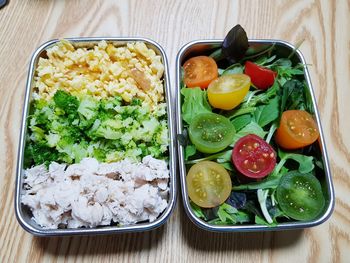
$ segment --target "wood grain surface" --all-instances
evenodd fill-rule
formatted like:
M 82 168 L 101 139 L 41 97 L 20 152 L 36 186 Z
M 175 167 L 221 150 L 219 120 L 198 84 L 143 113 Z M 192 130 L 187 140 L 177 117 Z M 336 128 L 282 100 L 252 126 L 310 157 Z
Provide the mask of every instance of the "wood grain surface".
M 21 1 L 10 0 L 8 5 L 0 10 L 0 198 L 0 262 L 231 262 L 350 262 L 350 116 L 350 76 L 350 0 L 326 0 L 274 1 L 270 0 L 220 1 L 171 0 L 131 1 L 55 1 L 35 0 Z M 171 75 L 171 82 L 174 88 L 176 55 L 180 47 L 191 40 L 209 38 L 223 38 L 228 30 L 238 22 L 246 29 L 250 38 L 268 38 L 281 39 L 294 43 L 304 39 L 301 49 L 308 63 L 319 107 L 332 170 L 336 196 L 336 204 L 333 216 L 325 223 L 312 229 L 283 232 L 220 234 L 211 233 L 200 230 L 189 221 L 179 199 L 176 208 L 169 221 L 161 228 L 145 233 L 85 237 L 43 238 L 34 237 L 23 230 L 15 219 L 14 206 L 15 168 L 22 108 L 29 60 L 33 52 L 41 43 L 54 38 L 85 36 L 140 36 L 153 39 L 163 46 L 168 56 Z

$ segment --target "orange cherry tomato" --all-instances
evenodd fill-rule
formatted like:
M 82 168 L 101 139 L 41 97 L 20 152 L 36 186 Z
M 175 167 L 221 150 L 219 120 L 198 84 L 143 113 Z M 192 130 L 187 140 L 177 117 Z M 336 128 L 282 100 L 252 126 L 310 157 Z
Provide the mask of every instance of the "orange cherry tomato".
M 275 139 L 276 143 L 283 148 L 288 149 L 296 149 L 304 147 L 309 145 L 316 141 L 319 137 L 319 132 L 317 128 L 317 125 L 312 116 L 308 112 L 301 110 L 289 110 L 282 113 L 281 119 L 279 128 L 276 130 Z
M 210 83 L 212 81 L 218 77 L 218 68 L 216 63 L 214 59 L 210 57 L 206 56 L 196 56 L 198 57 L 193 57 L 186 61 L 183 66 L 184 70 L 184 82 L 187 87 L 199 87 L 203 89 L 206 89 Z

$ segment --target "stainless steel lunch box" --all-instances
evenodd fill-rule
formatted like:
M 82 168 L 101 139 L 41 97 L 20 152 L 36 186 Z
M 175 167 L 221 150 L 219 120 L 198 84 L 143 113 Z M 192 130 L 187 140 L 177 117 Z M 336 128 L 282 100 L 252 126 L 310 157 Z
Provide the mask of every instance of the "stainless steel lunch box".
M 197 218 L 191 208 L 186 185 L 186 170 L 184 156 L 184 147 L 178 143 L 179 169 L 180 176 L 181 190 L 185 211 L 194 224 L 208 231 L 223 232 L 237 232 L 260 231 L 264 231 L 283 230 L 305 228 L 318 225 L 326 221 L 331 215 L 334 208 L 334 192 L 328 158 L 318 110 L 315 97 L 305 60 L 301 52 L 294 46 L 286 42 L 278 40 L 249 40 L 249 45 L 257 49 L 263 46 L 268 46 L 275 45 L 276 52 L 286 57 L 295 49 L 295 53 L 292 59 L 305 65 L 304 76 L 310 92 L 317 122 L 318 128 L 320 132 L 320 142 L 323 155 L 323 162 L 325 174 L 321 179 L 321 184 L 325 193 L 326 203 L 326 207 L 322 215 L 310 222 L 291 222 L 279 224 L 275 227 L 251 224 L 241 225 L 223 226 L 211 225 L 201 219 Z M 182 104 L 180 91 L 181 87 L 181 65 L 190 57 L 202 54 L 209 54 L 213 51 L 221 46 L 223 40 L 201 40 L 191 42 L 182 47 L 177 56 L 176 63 L 176 111 L 177 125 L 176 130 L 177 134 L 183 134 L 183 125 L 181 113 L 181 108 Z
M 21 197 L 23 182 L 23 167 L 27 119 L 30 105 L 35 69 L 39 58 L 45 56 L 46 50 L 56 44 L 59 40 L 52 40 L 45 43 L 36 50 L 32 57 L 27 80 L 24 104 L 19 146 L 18 154 L 17 171 L 15 198 L 15 210 L 16 216 L 21 226 L 26 230 L 32 234 L 40 236 L 78 235 L 85 235 L 108 234 L 130 232 L 136 232 L 150 230 L 160 226 L 167 220 L 175 207 L 176 199 L 176 191 L 177 187 L 175 170 L 177 162 L 174 136 L 175 132 L 175 125 L 173 113 L 173 105 L 171 101 L 170 80 L 168 65 L 166 55 L 162 47 L 154 41 L 143 38 L 120 38 L 109 37 L 105 38 L 67 38 L 77 47 L 91 47 L 100 41 L 104 40 L 117 46 L 123 46 L 129 42 L 142 41 L 150 48 L 154 50 L 157 54 L 161 56 L 164 64 L 164 85 L 167 108 L 169 139 L 169 166 L 170 176 L 168 206 L 164 212 L 153 222 L 143 223 L 127 226 L 104 226 L 93 228 L 63 229 L 58 229 L 52 230 L 48 229 L 44 229 L 35 223 L 31 218 L 31 211 L 21 204 Z

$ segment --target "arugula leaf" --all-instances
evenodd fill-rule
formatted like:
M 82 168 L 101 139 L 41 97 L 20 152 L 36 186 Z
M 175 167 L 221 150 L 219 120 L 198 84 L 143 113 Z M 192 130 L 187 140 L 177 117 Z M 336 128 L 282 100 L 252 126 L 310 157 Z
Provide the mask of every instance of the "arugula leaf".
M 237 132 L 247 125 L 251 122 L 252 118 L 250 114 L 243 114 L 231 120 L 231 122 L 234 126 Z
M 234 135 L 233 139 L 233 143 L 231 144 L 232 148 L 234 144 L 241 138 L 249 134 L 254 134 L 262 138 L 268 133 L 264 131 L 261 126 L 259 126 L 256 122 L 252 121 L 238 132 Z
M 190 124 L 194 116 L 195 116 L 201 113 L 207 113 L 212 112 L 211 107 L 207 99 L 207 96 L 206 91 L 202 90 L 198 87 L 194 88 L 183 88 L 181 89 L 181 93 L 184 97 L 184 101 L 182 107 L 182 117 L 184 121 L 188 124 Z
M 278 225 L 276 224 L 278 223 L 274 222 L 270 224 L 267 222 L 261 217 L 257 215 L 255 215 L 255 224 L 261 225 L 265 225 L 270 227 L 274 227 Z
M 261 181 L 257 182 L 253 182 L 248 184 L 244 184 L 236 186 L 233 186 L 232 190 L 234 191 L 245 190 L 249 190 L 268 189 L 273 189 L 277 187 L 279 183 L 280 179 L 280 177 L 270 175 L 265 179 Z
M 275 43 L 271 45 L 269 44 L 264 44 L 260 43 L 256 45 L 255 44 L 251 44 L 248 48 L 246 55 L 240 62 L 243 64 L 243 62 L 248 60 L 252 60 L 265 54 L 267 54 L 268 57 L 270 57 L 272 52 L 275 48 Z
M 295 76 L 300 75 L 304 75 L 304 69 L 303 71 L 304 66 L 303 64 L 299 64 L 294 67 L 292 67 L 292 62 L 288 59 L 280 59 L 273 64 L 271 65 L 271 69 L 279 73 L 277 77 L 278 81 L 282 87 L 288 80 L 292 80 Z
M 243 73 L 244 69 L 244 66 L 239 63 L 235 63 L 237 64 L 233 64 L 224 70 L 221 75 L 235 74 L 239 74 Z
M 266 67 L 268 67 L 272 69 L 277 72 L 282 69 L 287 69 L 292 67 L 292 63 L 290 59 L 286 58 L 282 58 L 278 59 L 270 65 Z
M 248 100 L 243 102 L 242 104 L 242 108 L 251 107 L 253 107 L 260 103 L 263 104 L 268 104 L 271 98 L 277 95 L 277 94 L 280 89 L 280 87 L 278 81 L 275 81 L 274 83 L 266 92 L 260 93 L 257 95 L 253 96 Z
M 225 169 L 230 171 L 234 171 L 233 166 L 231 162 L 223 162 L 225 163 L 221 163 L 221 164 Z
M 229 150 L 225 152 L 217 158 L 217 162 L 220 163 L 231 162 L 232 150 Z
M 274 55 L 269 57 L 267 56 L 263 56 L 258 59 L 255 61 L 253 62 L 256 64 L 260 66 L 264 66 L 269 63 L 273 61 L 274 59 L 275 61 L 276 55 Z
M 293 158 L 297 159 L 301 162 L 307 161 L 305 165 L 299 164 L 302 166 L 301 171 L 299 169 L 299 172 L 304 171 L 308 171 L 308 173 L 310 168 L 311 168 L 310 164 L 310 160 L 308 156 L 306 156 L 298 154 L 292 154 L 281 155 L 279 150 L 279 155 L 281 159 L 280 161 L 276 166 L 271 174 L 263 180 L 258 182 L 254 182 L 246 184 L 239 185 L 237 186 L 233 186 L 232 190 L 234 191 L 241 190 L 247 190 L 270 189 L 274 189 L 279 185 L 280 179 L 281 177 L 289 171 L 289 169 L 285 167 L 284 166 L 286 162 L 289 158 Z M 311 163 L 312 166 L 314 165 Z M 312 168 L 311 170 L 313 170 L 313 167 Z
M 206 157 L 194 160 L 186 161 L 185 164 L 194 164 L 202 161 L 206 161 L 218 159 L 224 160 L 221 162 L 229 161 L 231 160 L 230 157 L 232 153 L 232 149 L 221 152 L 217 153 L 216 153 L 212 155 L 206 156 Z
M 236 222 L 235 218 L 230 215 L 234 213 L 238 211 L 237 210 L 233 211 L 231 209 L 231 213 L 229 212 L 230 208 L 234 208 L 225 203 L 221 205 L 220 205 L 219 209 L 217 213 L 218 216 L 222 222 L 235 224 Z M 227 205 L 229 209 L 226 210 L 225 207 L 225 205 Z
M 283 86 L 282 96 L 281 103 L 281 112 L 285 111 L 286 110 L 294 110 L 292 109 L 305 110 L 306 108 L 304 94 L 304 87 L 303 83 L 297 80 L 293 79 L 286 82 Z
M 314 168 L 314 162 L 313 164 L 314 157 L 312 156 L 308 156 L 300 154 L 283 152 L 283 151 L 279 149 L 278 152 L 278 154 L 281 159 L 279 163 L 276 167 L 276 170 L 280 169 L 286 162 L 286 161 L 290 159 L 295 161 L 298 162 L 299 166 L 298 171 L 301 173 L 307 173 L 311 172 Z
M 239 212 L 235 213 L 235 217 L 237 222 L 239 223 L 243 223 L 251 221 L 250 219 L 250 215 L 247 213 L 243 211 L 237 211 Z
M 232 119 L 245 114 L 252 113 L 256 110 L 256 107 L 240 107 L 240 108 L 229 111 L 225 114 L 223 115 L 231 120 L 233 120 Z
M 211 221 L 211 223 L 218 224 L 224 223 L 227 224 L 232 224 L 248 222 L 250 221 L 249 213 L 248 215 L 247 213 L 242 211 L 238 211 L 237 209 L 230 205 L 226 203 L 222 203 L 224 204 L 220 205 L 218 210 L 217 215 L 219 218 L 221 222 L 219 222 L 219 220 Z
M 270 100 L 269 104 L 260 106 L 258 107 L 257 108 L 253 115 L 256 123 L 262 127 L 263 127 L 277 119 L 279 116 L 279 100 L 278 96 L 277 96 Z
M 227 223 L 220 220 L 222 219 L 219 218 L 215 218 L 207 222 L 210 224 L 213 225 L 227 225 Z
M 192 145 L 187 145 L 185 149 L 185 160 L 188 160 L 188 158 L 194 155 L 195 155 L 196 151 L 196 147 L 195 146 L 191 144 Z
M 200 207 L 191 201 L 190 203 L 190 207 L 191 205 L 192 210 L 197 217 L 206 220 L 206 217 L 203 212 L 201 208 L 202 207 Z

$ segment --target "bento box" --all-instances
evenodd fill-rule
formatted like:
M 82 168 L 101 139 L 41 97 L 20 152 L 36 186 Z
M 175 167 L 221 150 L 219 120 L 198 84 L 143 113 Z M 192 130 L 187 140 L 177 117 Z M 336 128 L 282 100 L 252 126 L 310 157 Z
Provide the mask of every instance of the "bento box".
M 15 200 L 15 211 L 18 222 L 29 233 L 39 236 L 88 235 L 136 232 L 151 230 L 164 224 L 174 209 L 176 198 L 176 177 L 175 170 L 177 162 L 175 151 L 173 109 L 170 90 L 170 80 L 166 55 L 161 46 L 152 40 L 141 38 L 126 38 L 109 37 L 105 38 L 70 38 L 62 40 L 51 40 L 42 45 L 34 52 L 30 64 L 26 88 L 18 154 Z M 44 139 L 46 147 L 34 147 Z M 67 53 L 73 57 L 61 59 Z M 62 133 L 65 129 L 71 133 Z M 154 156 L 160 156 L 158 161 Z M 56 81 L 59 77 L 64 80 Z M 112 79 L 119 79 L 112 83 Z
M 318 167 L 315 175 L 319 181 L 318 188 L 322 188 L 322 195 L 320 199 L 324 199 L 324 203 L 320 213 L 311 219 L 303 220 L 295 220 L 288 215 L 281 220 L 276 221 L 273 215 L 277 210 L 281 210 L 276 204 L 276 199 L 271 196 L 276 194 L 276 185 L 271 190 L 267 186 L 261 190 L 254 187 L 268 178 L 254 180 L 246 182 L 240 179 L 240 167 L 231 164 L 236 160 L 233 152 L 235 148 L 230 148 L 231 152 L 212 151 L 206 145 L 200 144 L 199 140 L 213 137 L 215 139 L 221 138 L 221 133 L 219 123 L 212 120 L 210 124 L 198 121 L 195 116 L 201 115 L 205 116 L 205 113 L 196 112 L 197 108 L 212 111 L 216 114 L 218 121 L 221 114 L 226 113 L 225 108 L 216 109 L 212 102 L 219 104 L 229 100 L 222 97 L 214 102 L 213 94 L 211 102 L 209 95 L 210 86 L 213 80 L 209 85 L 206 96 L 201 85 L 202 91 L 197 90 L 196 100 L 194 99 L 195 95 L 189 91 L 185 93 L 184 89 L 189 89 L 184 83 L 184 78 L 186 78 L 185 67 L 192 68 L 195 63 L 191 58 L 196 57 L 200 60 L 202 56 L 214 57 L 218 55 L 216 52 L 222 47 L 223 40 L 200 40 L 191 42 L 182 47 L 177 56 L 176 65 L 176 111 L 177 125 L 176 130 L 178 142 L 178 155 L 181 192 L 185 211 L 192 222 L 199 227 L 205 230 L 217 232 L 234 232 L 267 231 L 285 230 L 305 228 L 315 226 L 324 222 L 331 216 L 334 206 L 334 192 L 325 143 L 315 97 L 307 67 L 307 64 L 301 52 L 294 46 L 284 41 L 278 40 L 254 40 L 249 40 L 249 48 L 246 54 L 253 49 L 264 52 L 264 50 L 270 50 L 267 57 L 255 63 L 267 64 L 272 63 L 273 59 L 286 58 L 290 59 L 291 65 L 302 64 L 301 71 L 294 71 L 305 84 L 304 96 L 309 93 L 310 108 L 319 133 L 319 138 L 314 145 L 320 155 L 319 160 L 315 165 L 310 162 L 310 166 L 314 167 Z M 223 177 L 219 177 L 216 169 L 229 170 L 233 187 L 220 203 L 215 204 L 214 200 L 208 201 L 210 195 L 214 196 L 214 190 L 221 191 L 219 188 L 208 190 L 208 184 L 215 184 L 214 180 L 210 179 L 210 173 L 215 174 L 222 185 L 229 184 Z M 236 64 L 231 65 L 226 61 L 225 67 L 229 68 L 223 71 L 219 65 L 219 78 L 226 70 L 228 74 L 243 73 L 243 65 Z M 203 129 L 201 134 L 201 138 L 195 141 L 193 138 L 196 134 L 193 127 L 185 121 L 190 117 L 195 122 L 199 129 Z M 241 98 L 242 103 L 246 103 L 249 100 L 256 94 L 263 94 L 267 90 L 252 90 L 251 86 L 250 93 L 245 98 Z M 251 207 L 245 206 L 248 202 L 249 197 L 254 195 L 255 209 L 256 213 L 254 223 L 254 214 L 250 212 Z M 227 114 L 223 116 L 234 116 L 234 114 L 250 114 L 248 120 L 254 119 L 253 107 L 243 112 L 238 113 L 233 111 L 233 115 Z M 223 168 L 211 168 L 205 167 L 204 162 L 212 161 L 215 159 Z M 272 135 L 276 127 L 266 131 L 261 130 L 265 135 L 270 131 L 267 140 L 274 142 L 275 136 Z M 281 150 L 272 150 L 271 155 L 276 160 L 276 155 L 287 155 Z M 195 78 L 199 73 L 193 69 L 186 76 Z M 196 167 L 197 174 L 193 175 L 196 171 L 189 171 L 200 162 L 204 163 L 201 168 Z M 234 194 L 235 189 L 243 189 L 244 186 L 247 191 L 239 194 Z M 198 153 L 198 151 L 207 152 L 206 154 L 199 154 L 196 161 L 194 157 L 187 157 Z M 210 130 L 217 134 L 211 134 L 204 130 L 207 124 Z M 189 195 L 190 190 L 197 202 L 192 201 Z M 194 110 L 193 117 L 187 113 L 192 107 Z M 299 170 L 302 170 L 303 161 L 300 161 L 300 165 Z M 198 83 L 193 85 L 199 87 L 202 83 Z M 240 123 L 244 122 L 244 118 L 240 118 Z M 253 147 L 260 145 L 257 143 L 253 143 Z M 271 195 L 270 199 L 266 199 L 266 195 Z M 300 213 L 304 207 L 298 207 Z M 206 100 L 207 95 L 211 108 Z M 211 63 L 208 59 L 206 66 Z M 235 124 L 239 125 L 244 126 L 235 121 Z M 229 132 L 222 130 L 223 134 Z M 307 154 L 301 151 L 296 152 L 299 153 Z M 284 165 L 282 164 L 277 168 L 279 169 Z M 292 200 L 288 205 L 293 205 Z M 273 54 L 276 57 L 270 59 Z M 214 123 L 218 125 L 218 129 L 216 128 Z M 244 161 L 245 165 L 249 161 Z M 204 178 L 201 182 L 199 178 Z M 184 107 L 184 103 L 189 103 L 185 106 Z M 236 134 L 238 133 L 236 125 Z M 204 72 L 209 75 L 208 71 Z M 284 193 L 287 198 L 288 194 Z M 249 124 L 249 120 L 245 124 Z M 254 161 L 254 169 L 256 165 Z M 247 134 L 251 132 L 246 131 Z M 303 188 L 300 193 L 302 194 Z

